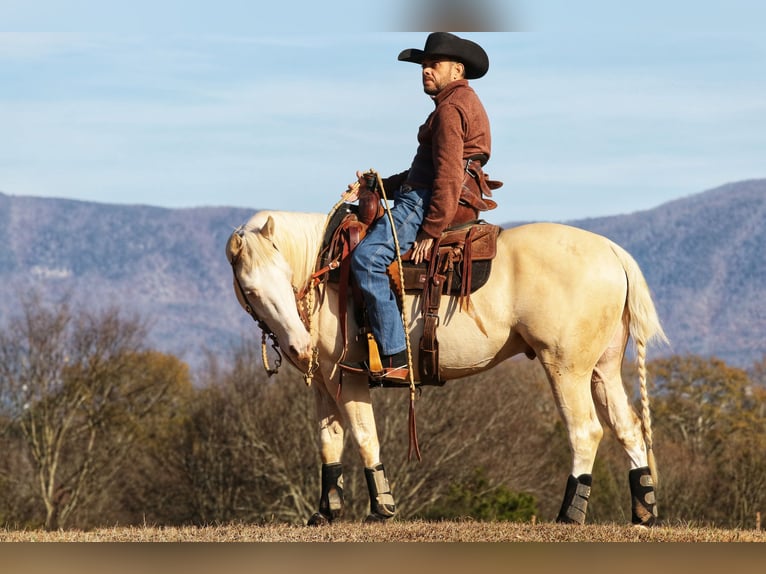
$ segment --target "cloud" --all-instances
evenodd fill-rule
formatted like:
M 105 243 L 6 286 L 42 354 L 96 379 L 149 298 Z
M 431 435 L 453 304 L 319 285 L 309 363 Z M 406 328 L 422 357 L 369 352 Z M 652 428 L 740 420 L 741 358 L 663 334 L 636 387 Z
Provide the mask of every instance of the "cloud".
M 0 115 L 0 187 L 6 192 L 173 206 L 217 204 L 324 211 L 358 169 L 375 168 L 386 174 L 405 169 L 415 151 L 417 127 L 433 107 L 420 89 L 417 66 L 395 62 L 399 49 L 423 44 L 425 33 L 372 33 L 357 25 L 351 34 L 253 33 L 147 36 L 88 34 L 0 34 Z M 699 43 L 653 42 L 646 61 L 633 61 L 632 42 L 610 44 L 611 52 L 602 56 L 603 41 L 588 49 L 542 34 L 468 34 L 486 47 L 492 59 L 491 74 L 474 84 L 492 118 L 494 154 L 487 171 L 507 184 L 499 191 L 501 207 L 490 215 L 494 221 L 621 212 L 622 206 L 659 203 L 661 194 L 690 193 L 739 177 L 764 177 L 753 168 L 762 164 L 766 115 L 763 76 L 747 71 L 761 57 L 749 55 L 744 42 L 716 59 L 714 47 L 698 52 Z M 683 46 L 684 52 L 663 50 Z
M 30 33 L 0 32 L 0 60 L 13 60 L 18 61 L 46 59 L 52 56 L 88 50 L 93 46 L 92 42 L 87 40 L 79 34 L 49 33 Z

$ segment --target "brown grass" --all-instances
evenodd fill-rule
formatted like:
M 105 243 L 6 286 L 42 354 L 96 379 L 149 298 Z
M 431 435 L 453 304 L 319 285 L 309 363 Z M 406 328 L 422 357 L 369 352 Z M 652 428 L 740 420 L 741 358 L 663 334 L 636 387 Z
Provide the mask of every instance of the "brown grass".
M 711 544 L 707 542 L 766 542 L 764 531 L 727 530 L 682 526 L 642 529 L 621 525 L 589 525 L 582 527 L 542 524 L 481 523 L 468 521 L 434 523 L 401 521 L 382 525 L 338 524 L 323 529 L 282 525 L 233 525 L 198 528 L 107 528 L 86 532 L 0 531 L 0 541 L 25 543 L 0 545 L 0 572 L 83 574 L 169 574 L 246 574 L 285 573 L 336 574 L 343 572 L 382 572 L 396 574 L 492 574 L 496 573 L 645 574 L 652 572 L 742 573 L 763 572 L 766 546 L 759 544 Z M 28 544 L 33 541 L 59 544 Z
M 746 530 L 729 530 L 681 525 L 669 527 L 639 528 L 628 525 L 600 525 L 570 526 L 545 523 L 540 524 L 496 523 L 465 521 L 449 522 L 395 521 L 390 523 L 366 525 L 347 522 L 321 528 L 284 525 L 234 525 L 199 527 L 124 527 L 104 528 L 87 531 L 72 530 L 53 532 L 34 530 L 0 530 L 0 541 L 7 542 L 294 542 L 304 543 L 325 542 L 347 542 L 358 543 L 381 542 L 393 543 L 412 542 L 527 542 L 542 543 L 567 542 L 766 542 L 766 531 Z

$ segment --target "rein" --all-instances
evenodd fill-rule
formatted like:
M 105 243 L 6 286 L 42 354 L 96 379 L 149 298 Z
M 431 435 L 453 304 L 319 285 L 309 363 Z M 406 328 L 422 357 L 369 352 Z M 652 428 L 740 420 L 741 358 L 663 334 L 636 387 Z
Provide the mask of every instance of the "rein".
M 408 420 L 409 438 L 408 461 L 412 458 L 413 451 L 420 462 L 422 457 L 418 441 L 415 409 L 416 395 L 416 387 L 413 374 L 413 362 L 411 344 L 408 329 L 409 319 L 405 303 L 404 280 L 403 268 L 397 232 L 382 179 L 379 173 L 370 170 L 370 174 L 376 178 L 375 183 L 380 191 L 385 213 L 388 217 L 394 241 L 397 265 L 399 273 L 399 281 L 402 286 L 401 291 L 397 293 L 400 298 L 401 318 L 405 333 L 406 349 L 408 361 L 408 372 L 410 396 Z

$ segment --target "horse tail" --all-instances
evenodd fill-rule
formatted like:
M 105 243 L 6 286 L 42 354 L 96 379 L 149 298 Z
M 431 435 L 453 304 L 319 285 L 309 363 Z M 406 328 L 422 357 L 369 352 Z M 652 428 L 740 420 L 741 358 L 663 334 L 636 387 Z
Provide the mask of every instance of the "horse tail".
M 642 428 L 647 451 L 648 464 L 655 483 L 658 484 L 658 474 L 653 449 L 653 438 L 651 426 L 651 417 L 647 387 L 646 350 L 648 345 L 655 341 L 668 344 L 669 341 L 662 327 L 645 278 L 634 258 L 626 251 L 615 243 L 610 242 L 613 251 L 619 260 L 623 268 L 627 279 L 628 287 L 626 305 L 628 313 L 628 320 L 629 332 L 634 344 L 640 385 L 641 411 Z

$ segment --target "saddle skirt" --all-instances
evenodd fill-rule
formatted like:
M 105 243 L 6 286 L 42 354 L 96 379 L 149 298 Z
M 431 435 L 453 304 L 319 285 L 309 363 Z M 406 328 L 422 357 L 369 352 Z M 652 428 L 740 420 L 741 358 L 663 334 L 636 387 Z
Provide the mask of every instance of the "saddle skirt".
M 434 272 L 445 276 L 442 293 L 465 297 L 482 287 L 489 279 L 492 262 L 496 254 L 496 241 L 501 227 L 478 220 L 446 230 L 436 243 L 427 260 L 419 264 L 415 264 L 411 261 L 409 252 L 402 256 L 402 267 L 405 291 L 421 291 L 427 287 L 429 278 Z M 394 287 L 400 292 L 402 288 L 398 268 L 398 262 L 394 261 L 389 267 L 388 271 Z

